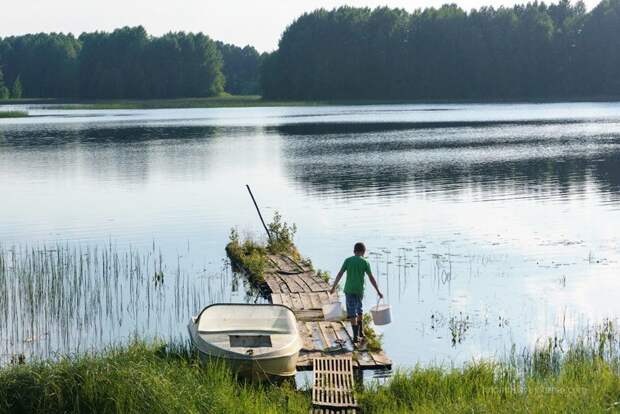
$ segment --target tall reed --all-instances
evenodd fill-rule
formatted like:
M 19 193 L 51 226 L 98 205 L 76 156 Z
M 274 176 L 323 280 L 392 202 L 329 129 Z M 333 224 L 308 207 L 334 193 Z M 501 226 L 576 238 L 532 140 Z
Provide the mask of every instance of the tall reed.
M 173 338 L 185 334 L 184 326 L 192 315 L 208 304 L 218 301 L 228 301 L 232 275 L 224 262 L 221 271 L 213 274 L 195 270 L 179 256 L 171 267 L 156 246 L 143 251 L 130 247 L 126 250 L 119 250 L 112 242 L 104 246 L 78 246 L 66 244 L 36 247 L 30 246 L 0 247 L 0 364 L 5 363 L 16 355 L 48 357 L 61 353 L 68 353 L 100 348 L 133 336 Z

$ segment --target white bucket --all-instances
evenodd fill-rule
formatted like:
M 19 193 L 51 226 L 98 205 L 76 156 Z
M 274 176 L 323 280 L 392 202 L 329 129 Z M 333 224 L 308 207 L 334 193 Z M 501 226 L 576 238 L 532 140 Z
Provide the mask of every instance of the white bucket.
M 323 305 L 322 309 L 325 321 L 340 321 L 346 318 L 346 313 L 341 302 L 334 302 L 329 304 Z
M 375 325 L 386 325 L 391 323 L 391 305 L 377 303 L 377 305 L 373 306 L 370 311 L 373 321 Z

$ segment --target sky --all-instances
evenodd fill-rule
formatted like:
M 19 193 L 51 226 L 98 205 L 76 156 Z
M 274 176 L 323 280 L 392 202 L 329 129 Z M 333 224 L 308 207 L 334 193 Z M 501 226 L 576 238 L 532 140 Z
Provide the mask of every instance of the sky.
M 202 32 L 217 40 L 242 46 L 250 44 L 262 52 L 274 50 L 285 27 L 301 14 L 321 7 L 329 9 L 345 5 L 364 7 L 390 6 L 411 10 L 432 6 L 438 7 L 445 3 L 456 3 L 466 10 L 491 5 L 496 7 L 528 2 L 526 0 L 365 0 L 158 0 L 21 0 L 2 6 L 4 17 L 0 26 L 0 37 L 39 32 L 70 32 L 76 34 L 86 31 L 104 30 L 109 31 L 119 27 L 143 25 L 151 35 L 159 35 L 172 31 L 185 31 Z M 589 10 L 597 4 L 600 0 L 584 0 Z

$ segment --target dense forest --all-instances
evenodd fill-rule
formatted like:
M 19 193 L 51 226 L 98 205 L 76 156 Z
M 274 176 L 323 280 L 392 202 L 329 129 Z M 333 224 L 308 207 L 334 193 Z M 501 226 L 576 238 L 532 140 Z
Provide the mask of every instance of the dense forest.
M 620 0 L 604 0 L 588 13 L 583 3 L 563 0 L 549 5 L 537 2 L 506 8 L 485 7 L 467 12 L 454 5 L 418 10 L 412 13 L 401 9 L 379 8 L 375 9 L 344 7 L 330 11 L 318 10 L 301 16 L 284 31 L 277 50 L 265 59 L 262 69 L 262 88 L 264 97 L 282 99 L 488 99 L 611 97 L 620 96 Z
M 143 27 L 125 27 L 109 33 L 104 32 L 84 33 L 77 38 L 70 34 L 38 34 L 10 37 L 0 39 L 0 100 L 8 97 L 43 98 L 164 98 L 214 96 L 223 92 L 251 94 L 258 94 L 259 55 L 253 47 L 242 48 L 213 41 L 202 33 L 171 33 L 158 37 L 149 36 Z
M 222 56 L 224 64 L 223 71 L 226 81 L 226 92 L 237 95 L 247 95 L 258 94 L 260 89 L 260 63 L 261 57 L 254 47 L 248 46 L 241 48 L 237 46 L 223 43 L 218 41 L 216 44 Z
M 453 4 L 410 12 L 400 9 L 343 7 L 329 11 L 322 9 L 302 15 L 284 31 L 276 51 L 260 55 L 251 45 L 242 48 L 213 40 L 201 33 L 171 33 L 158 37 L 149 36 L 143 27 L 127 27 L 110 32 L 85 33 L 76 38 L 70 34 L 34 34 L 0 39 L 0 98 L 167 98 L 215 96 L 225 91 L 234 94 L 263 94 L 264 98 L 305 100 L 328 99 L 499 99 L 620 97 L 620 0 L 604 0 L 588 13 L 583 3 L 562 0 L 554 5 L 536 2 L 510 7 L 485 7 L 467 12 Z

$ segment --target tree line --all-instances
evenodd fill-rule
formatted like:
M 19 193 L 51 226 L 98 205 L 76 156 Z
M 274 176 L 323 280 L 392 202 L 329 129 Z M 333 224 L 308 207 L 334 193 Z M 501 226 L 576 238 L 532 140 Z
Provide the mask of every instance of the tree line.
M 411 12 L 384 7 L 375 9 L 343 7 L 329 11 L 322 9 L 302 15 L 286 29 L 282 36 L 277 50 L 265 58 L 260 72 L 263 97 L 281 99 L 437 99 L 566 98 L 620 96 L 620 0 L 604 0 L 588 13 L 583 3 L 562 0 L 554 5 L 536 2 L 510 7 L 485 7 L 467 12 L 453 4 Z
M 243 48 L 216 41 L 201 33 L 171 33 L 158 37 L 149 36 L 143 27 L 126 27 L 110 32 L 83 33 L 78 37 L 68 34 L 35 34 L 0 38 L 0 99 L 11 97 L 42 98 L 168 98 L 213 96 L 225 91 L 234 94 L 262 94 L 264 98 L 308 100 L 325 99 L 490 99 L 619 97 L 620 93 L 620 0 L 603 0 L 589 13 L 581 1 L 562 0 L 553 4 L 534 2 L 512 7 L 484 7 L 467 12 L 453 4 L 409 12 L 402 9 L 341 7 L 330 11 L 321 9 L 300 16 L 284 31 L 276 51 L 260 55 L 251 45 Z
M 225 91 L 236 94 L 257 94 L 259 86 L 259 53 L 252 47 L 240 48 L 236 46 L 214 41 L 202 33 L 169 33 L 159 37 L 150 37 L 142 26 L 121 28 L 110 33 L 104 32 L 83 33 L 77 38 L 70 34 L 44 33 L 7 37 L 0 40 L 0 99 L 12 98 L 84 98 L 101 99 L 203 97 L 218 95 Z

